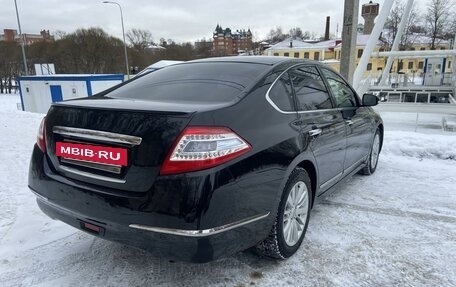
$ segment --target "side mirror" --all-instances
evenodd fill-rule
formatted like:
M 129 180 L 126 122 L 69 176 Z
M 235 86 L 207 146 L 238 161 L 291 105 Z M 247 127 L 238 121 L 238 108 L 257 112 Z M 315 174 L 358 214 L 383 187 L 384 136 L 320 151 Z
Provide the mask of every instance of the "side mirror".
M 362 100 L 362 105 L 365 106 L 376 106 L 378 104 L 379 100 L 380 99 L 376 96 L 372 94 L 364 94 Z

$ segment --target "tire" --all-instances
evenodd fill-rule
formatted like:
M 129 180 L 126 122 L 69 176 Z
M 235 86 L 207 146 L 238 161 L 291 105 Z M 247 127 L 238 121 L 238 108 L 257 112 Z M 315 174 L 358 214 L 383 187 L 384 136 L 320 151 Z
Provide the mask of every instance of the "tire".
M 377 167 L 378 163 L 378 159 L 380 154 L 382 142 L 382 138 L 379 129 L 377 129 L 373 140 L 371 149 L 368 161 L 366 165 L 360 172 L 361 174 L 366 175 L 370 175 L 374 173 Z
M 278 210 L 274 224 L 267 238 L 256 246 L 256 250 L 260 253 L 266 256 L 278 259 L 285 259 L 293 255 L 298 249 L 302 242 L 306 232 L 309 220 L 312 203 L 312 196 L 311 181 L 306 171 L 301 168 L 296 168 L 290 175 L 283 191 L 281 201 L 279 205 Z M 284 229 L 288 226 L 288 232 Z

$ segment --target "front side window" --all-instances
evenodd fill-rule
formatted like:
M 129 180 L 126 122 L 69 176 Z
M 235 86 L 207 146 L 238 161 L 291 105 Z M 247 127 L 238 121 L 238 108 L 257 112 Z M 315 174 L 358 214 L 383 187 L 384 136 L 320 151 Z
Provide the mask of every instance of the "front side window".
M 290 79 L 288 74 L 284 73 L 275 83 L 269 92 L 269 97 L 274 104 L 282 111 L 294 111 L 293 104 L 292 89 Z
M 315 66 L 299 66 L 289 71 L 296 97 L 299 111 L 305 111 L 323 109 L 329 109 L 333 107 L 327 90 L 324 84 L 323 80 Z
M 339 108 L 346 107 L 353 107 L 357 106 L 356 96 L 353 90 L 349 86 L 343 79 L 342 77 L 331 71 L 326 69 L 322 69 L 325 77 L 335 98 L 337 107 Z

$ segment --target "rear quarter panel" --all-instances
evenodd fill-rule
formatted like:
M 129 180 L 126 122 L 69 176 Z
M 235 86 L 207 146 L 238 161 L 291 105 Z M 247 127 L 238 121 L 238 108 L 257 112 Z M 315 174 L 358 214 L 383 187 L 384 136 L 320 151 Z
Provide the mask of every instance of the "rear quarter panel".
M 214 221 L 218 216 L 219 210 L 210 206 L 219 206 L 223 201 L 229 212 L 224 214 L 233 220 L 237 220 L 271 211 L 264 229 L 267 234 L 271 228 L 285 183 L 288 176 L 300 160 L 312 157 L 302 152 L 304 148 L 300 139 L 299 127 L 296 123 L 298 114 L 284 114 L 277 111 L 267 102 L 265 96 L 269 86 L 260 84 L 238 103 L 230 107 L 218 110 L 196 114 L 190 124 L 195 125 L 211 125 L 228 127 L 238 134 L 252 146 L 252 150 L 238 159 L 225 165 L 223 170 L 215 174 L 214 183 L 218 177 L 231 178 L 230 183 L 220 188 L 215 188 L 207 199 L 217 204 L 210 204 L 208 210 L 204 211 L 201 218 L 202 226 L 217 226 Z

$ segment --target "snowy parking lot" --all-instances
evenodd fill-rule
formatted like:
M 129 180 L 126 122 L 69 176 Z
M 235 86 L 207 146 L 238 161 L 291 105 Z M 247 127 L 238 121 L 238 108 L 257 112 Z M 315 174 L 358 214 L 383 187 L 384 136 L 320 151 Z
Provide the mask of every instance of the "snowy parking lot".
M 312 210 L 308 232 L 298 253 L 287 261 L 277 261 L 261 258 L 251 252 L 247 251 L 228 258 L 205 264 L 190 264 L 153 257 L 147 252 L 96 238 L 45 216 L 36 205 L 34 196 L 27 187 L 28 164 L 38 125 L 43 115 L 17 111 L 18 95 L 0 95 L 0 137 L 2 145 L 0 152 L 0 257 L 0 286 L 260 286 L 456 286 L 456 132 L 443 132 L 438 127 L 441 116 L 420 116 L 420 124 L 414 133 L 414 114 L 384 114 L 385 126 L 384 146 L 376 173 L 371 176 L 355 176 L 335 193 L 327 197 Z

